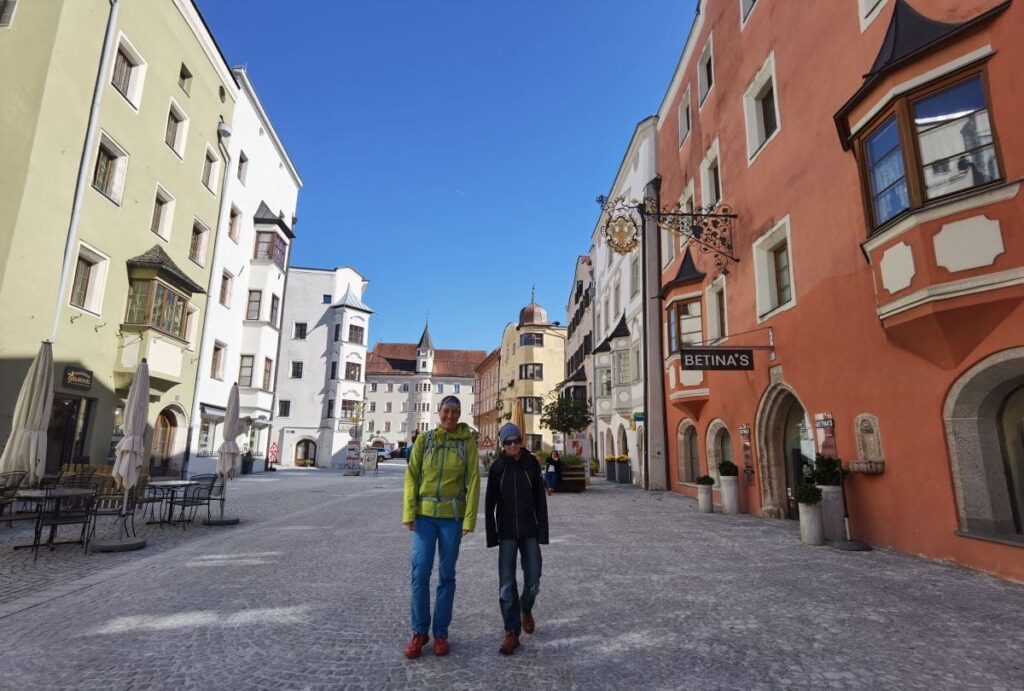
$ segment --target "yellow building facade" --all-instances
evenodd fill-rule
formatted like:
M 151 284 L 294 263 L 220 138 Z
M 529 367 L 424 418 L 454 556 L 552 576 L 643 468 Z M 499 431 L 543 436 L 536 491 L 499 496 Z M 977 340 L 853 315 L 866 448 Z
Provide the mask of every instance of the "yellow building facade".
M 533 301 L 522 309 L 517 323 L 510 322 L 504 330 L 500 350 L 500 376 L 498 384 L 498 428 L 510 420 L 520 425 L 526 448 L 533 452 L 549 453 L 557 440 L 557 449 L 562 450 L 562 441 L 555 438 L 551 430 L 543 428 L 540 423 L 544 405 L 553 401 L 557 393 L 557 385 L 565 379 L 565 351 L 566 328 L 548 320 L 547 311 Z

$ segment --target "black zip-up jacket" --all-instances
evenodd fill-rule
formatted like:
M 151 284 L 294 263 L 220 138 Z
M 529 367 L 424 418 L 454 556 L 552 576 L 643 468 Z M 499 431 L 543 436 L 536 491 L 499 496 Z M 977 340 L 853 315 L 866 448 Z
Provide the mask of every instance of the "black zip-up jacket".
M 487 547 L 498 546 L 499 540 L 537 537 L 540 544 L 548 544 L 548 520 L 546 502 L 546 493 L 541 466 L 533 455 L 523 449 L 519 461 L 502 454 L 489 469 L 485 501 L 485 516 Z

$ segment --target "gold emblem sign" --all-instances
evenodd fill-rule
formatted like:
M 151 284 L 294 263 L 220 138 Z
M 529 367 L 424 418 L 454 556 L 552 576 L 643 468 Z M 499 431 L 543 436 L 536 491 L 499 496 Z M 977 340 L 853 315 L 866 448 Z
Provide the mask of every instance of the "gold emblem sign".
M 609 247 L 618 254 L 627 254 L 636 248 L 639 243 L 639 228 L 633 219 L 627 216 L 618 216 L 608 220 L 605 229 L 605 234 Z

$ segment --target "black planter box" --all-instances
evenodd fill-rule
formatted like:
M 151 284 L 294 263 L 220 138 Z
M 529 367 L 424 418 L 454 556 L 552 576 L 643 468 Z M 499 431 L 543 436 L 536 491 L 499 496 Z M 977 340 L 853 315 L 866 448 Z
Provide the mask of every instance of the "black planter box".
M 610 482 L 616 482 L 616 470 L 617 462 L 613 461 L 605 461 L 606 471 L 606 480 Z

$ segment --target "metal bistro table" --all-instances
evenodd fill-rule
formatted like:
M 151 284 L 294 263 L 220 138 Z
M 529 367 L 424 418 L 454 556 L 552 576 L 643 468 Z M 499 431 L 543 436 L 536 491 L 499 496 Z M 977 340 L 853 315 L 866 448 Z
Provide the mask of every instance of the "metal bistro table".
M 95 490 L 83 488 L 54 486 L 50 488 L 38 489 L 24 489 L 16 492 L 15 499 L 19 501 L 32 502 L 38 505 L 40 510 L 43 503 L 50 498 L 57 499 L 56 509 L 59 513 L 60 504 L 64 498 L 92 494 Z M 80 541 L 67 541 L 53 542 L 58 525 L 52 525 L 46 545 L 52 548 L 54 545 L 71 544 L 80 544 Z M 34 544 L 15 545 L 12 549 L 31 549 Z M 37 512 L 36 522 L 39 518 Z
M 159 521 L 148 521 L 147 524 L 157 523 L 162 526 L 166 523 L 173 523 L 173 507 L 175 498 L 179 489 L 185 488 L 199 483 L 191 480 L 158 480 L 148 482 L 146 487 L 153 487 L 164 491 L 168 507 L 166 521 L 161 511 L 161 517 Z M 185 506 L 182 507 L 180 522 L 184 525 L 184 521 Z

